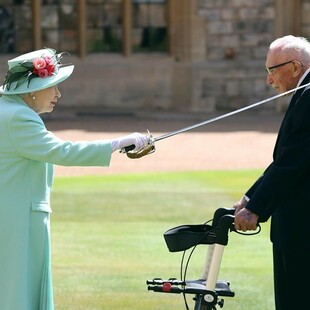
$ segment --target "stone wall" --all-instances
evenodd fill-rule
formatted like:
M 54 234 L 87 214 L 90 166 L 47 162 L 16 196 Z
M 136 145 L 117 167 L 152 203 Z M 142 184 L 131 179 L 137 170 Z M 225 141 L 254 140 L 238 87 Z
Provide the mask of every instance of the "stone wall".
M 266 54 L 270 43 L 274 38 L 274 26 L 275 12 L 274 1 L 268 0 L 259 1 L 255 0 L 199 0 L 198 15 L 204 17 L 206 30 L 206 57 L 203 63 L 197 64 L 193 67 L 194 75 L 193 81 L 194 95 L 194 110 L 211 110 L 234 109 L 269 96 L 273 93 L 265 82 L 266 76 L 264 67 Z
M 155 109 L 169 109 L 172 95 L 171 90 L 171 85 L 174 62 L 171 58 L 160 55 L 147 56 L 143 55 L 137 55 L 127 59 L 120 55 L 109 54 L 104 57 L 92 54 L 84 60 L 71 56 L 70 57 L 75 66 L 73 76 L 61 86 L 66 97 L 64 101 L 64 106 L 76 106 L 93 109 L 95 107 L 128 111 L 136 110 Z

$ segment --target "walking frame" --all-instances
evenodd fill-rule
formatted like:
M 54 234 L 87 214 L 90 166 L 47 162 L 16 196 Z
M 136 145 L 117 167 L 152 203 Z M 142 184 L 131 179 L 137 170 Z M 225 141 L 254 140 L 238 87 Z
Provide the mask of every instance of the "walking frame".
M 168 230 L 164 235 L 165 241 L 170 252 L 185 251 L 191 247 L 195 247 L 200 244 L 208 245 L 203 273 L 200 279 L 194 280 L 187 280 L 181 276 L 180 280 L 173 278 L 166 280 L 159 278 L 155 278 L 146 282 L 148 290 L 156 292 L 168 293 L 183 294 L 185 302 L 186 309 L 189 309 L 186 300 L 186 294 L 194 295 L 195 306 L 194 310 L 214 310 L 218 307 L 223 308 L 224 304 L 224 297 L 234 297 L 235 293 L 230 288 L 230 283 L 226 281 L 219 281 L 218 278 L 221 263 L 224 250 L 228 243 L 228 234 L 232 231 L 236 231 L 233 224 L 234 220 L 234 208 L 220 208 L 215 211 L 214 216 L 212 221 L 212 225 L 205 224 L 199 225 L 182 225 Z M 260 233 L 260 227 L 258 224 L 258 230 L 250 235 Z

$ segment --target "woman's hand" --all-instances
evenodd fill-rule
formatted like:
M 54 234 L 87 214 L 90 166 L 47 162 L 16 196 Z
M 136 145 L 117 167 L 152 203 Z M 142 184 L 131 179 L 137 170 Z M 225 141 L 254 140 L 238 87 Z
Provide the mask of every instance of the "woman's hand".
M 111 144 L 112 150 L 113 152 L 119 149 L 119 150 L 129 146 L 133 145 L 136 147 L 132 150 L 136 152 L 137 152 L 143 149 L 148 146 L 150 138 L 149 135 L 146 135 L 139 133 L 136 132 L 119 138 L 111 140 Z

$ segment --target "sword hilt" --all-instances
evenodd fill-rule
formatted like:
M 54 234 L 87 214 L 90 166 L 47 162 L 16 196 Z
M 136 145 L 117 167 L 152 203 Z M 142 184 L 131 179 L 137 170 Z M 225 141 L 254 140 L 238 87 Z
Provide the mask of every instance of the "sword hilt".
M 147 130 L 149 140 L 148 145 L 143 149 L 137 152 L 129 152 L 134 150 L 136 146 L 134 144 L 124 147 L 120 150 L 120 153 L 126 153 L 126 155 L 130 158 L 139 158 L 148 154 L 150 154 L 154 152 L 155 151 L 155 147 L 154 144 L 155 140 L 149 130 Z
M 135 149 L 135 145 L 132 144 L 132 145 L 124 147 L 125 148 L 122 148 L 121 152 L 124 153 L 126 153 Z

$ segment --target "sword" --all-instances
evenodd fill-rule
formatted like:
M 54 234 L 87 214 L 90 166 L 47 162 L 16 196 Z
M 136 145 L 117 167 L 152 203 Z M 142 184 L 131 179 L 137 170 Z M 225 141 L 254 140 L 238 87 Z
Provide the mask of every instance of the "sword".
M 192 130 L 223 119 L 242 112 L 264 104 L 279 98 L 286 96 L 295 92 L 310 85 L 310 83 L 308 83 L 285 92 L 268 98 L 235 110 L 222 115 L 220 115 L 202 122 L 183 128 L 173 131 L 167 133 L 157 137 L 153 137 L 149 130 L 147 130 L 149 137 L 149 145 L 144 149 L 138 152 L 131 152 L 135 147 L 135 145 L 131 145 L 121 149 L 120 153 L 126 153 L 128 157 L 133 158 L 139 158 L 146 155 L 154 152 L 155 148 L 154 143 L 161 140 Z

